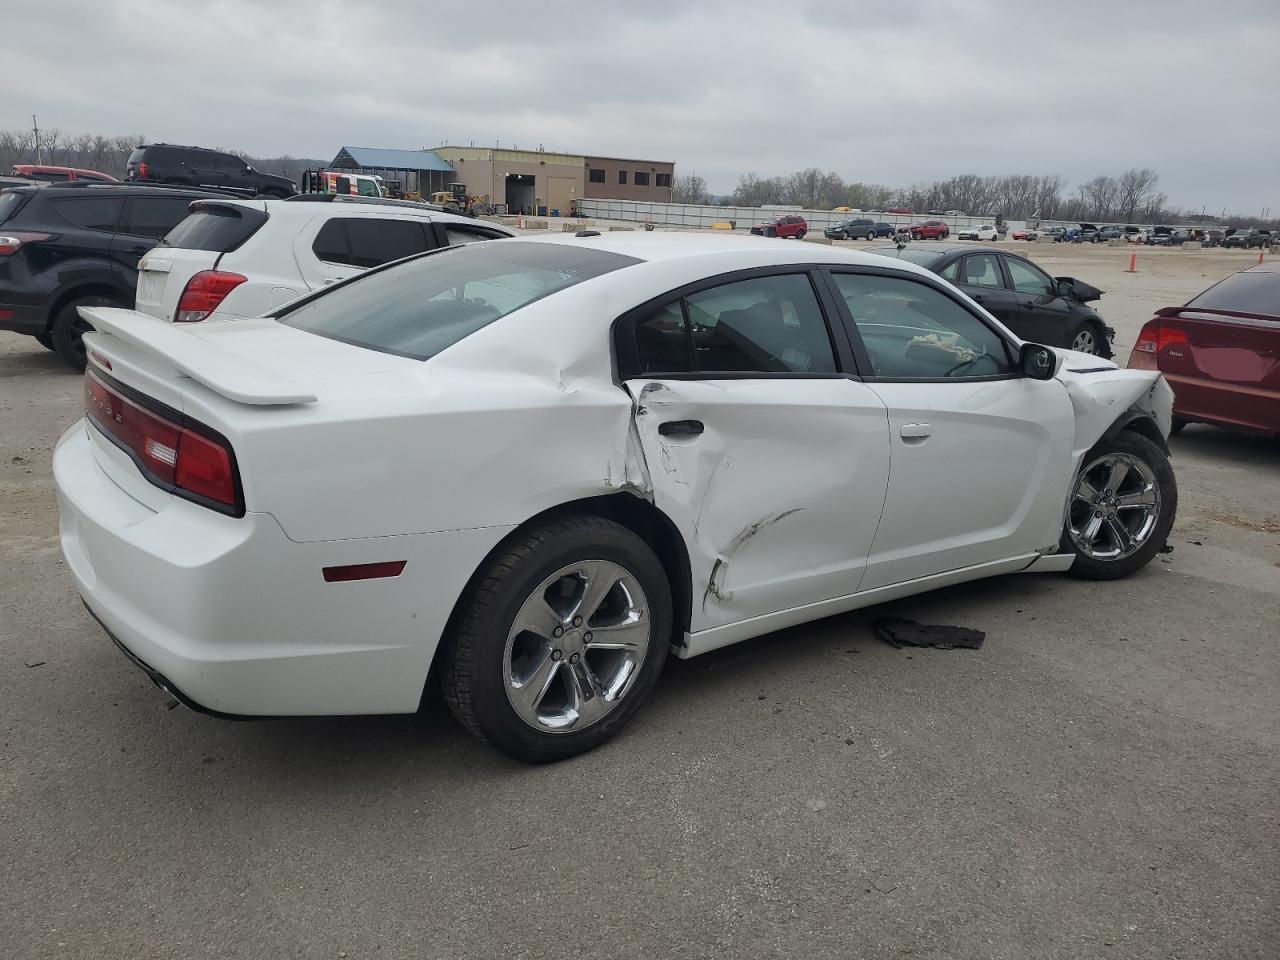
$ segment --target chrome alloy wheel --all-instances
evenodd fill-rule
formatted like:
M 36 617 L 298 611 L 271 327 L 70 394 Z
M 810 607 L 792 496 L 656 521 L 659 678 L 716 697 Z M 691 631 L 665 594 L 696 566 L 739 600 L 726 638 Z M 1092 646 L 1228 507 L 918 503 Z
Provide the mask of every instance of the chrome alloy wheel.
M 1097 337 L 1093 329 L 1086 326 L 1081 329 L 1076 335 L 1072 342 L 1071 349 L 1082 353 L 1091 354 L 1098 354 Z
M 1081 552 L 1094 559 L 1108 561 L 1123 559 L 1137 552 L 1150 537 L 1158 522 L 1161 505 L 1160 492 L 1152 468 L 1137 457 L 1124 453 L 1108 453 L 1089 463 L 1079 474 L 1068 509 L 1068 528 L 1071 539 Z
M 633 574 L 612 561 L 588 560 L 565 566 L 543 581 L 520 606 L 507 639 L 503 660 L 505 687 L 509 703 L 524 723 L 542 732 L 565 733 L 585 729 L 608 715 L 630 691 L 644 661 L 650 642 L 650 610 L 643 590 Z

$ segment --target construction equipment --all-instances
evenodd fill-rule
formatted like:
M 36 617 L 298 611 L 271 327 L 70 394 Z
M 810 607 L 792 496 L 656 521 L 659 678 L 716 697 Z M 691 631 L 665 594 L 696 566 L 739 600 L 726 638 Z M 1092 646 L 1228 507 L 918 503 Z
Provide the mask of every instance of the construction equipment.
M 490 216 L 494 213 L 488 195 L 469 195 L 464 183 L 449 183 L 449 190 L 433 192 L 430 196 L 430 202 L 444 208 L 447 212 L 464 214 L 472 216 Z

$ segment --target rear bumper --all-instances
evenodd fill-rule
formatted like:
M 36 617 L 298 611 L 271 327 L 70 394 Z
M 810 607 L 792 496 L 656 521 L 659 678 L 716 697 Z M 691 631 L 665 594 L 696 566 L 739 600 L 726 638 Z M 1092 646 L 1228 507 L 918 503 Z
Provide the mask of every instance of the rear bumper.
M 145 506 L 119 486 L 98 461 L 83 420 L 66 432 L 55 449 L 53 464 L 59 507 L 60 542 L 68 568 L 87 607 L 112 638 L 159 684 L 189 706 L 222 715 L 269 716 L 411 712 L 417 709 L 439 638 L 468 577 L 506 530 L 498 528 L 425 535 L 300 543 L 289 540 L 271 515 L 251 512 L 240 518 L 228 517 L 172 496 Z M 339 583 L 325 582 L 322 567 L 405 559 L 406 567 L 400 577 Z
M 0 302 L 0 330 L 14 332 L 34 336 L 46 333 L 47 328 L 45 311 L 43 307 L 24 305 L 19 305 Z

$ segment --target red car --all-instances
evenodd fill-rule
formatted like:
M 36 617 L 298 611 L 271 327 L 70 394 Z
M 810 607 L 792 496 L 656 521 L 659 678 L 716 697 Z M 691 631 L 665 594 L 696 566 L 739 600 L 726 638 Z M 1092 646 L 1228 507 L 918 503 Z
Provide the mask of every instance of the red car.
M 950 233 L 948 225 L 944 222 L 939 220 L 929 220 L 922 223 L 913 225 L 909 228 L 912 239 L 931 239 L 940 240 L 947 239 Z
M 753 234 L 773 237 L 802 239 L 807 232 L 807 223 L 804 218 L 797 215 L 784 215 L 771 222 L 758 224 L 752 227 L 750 231 Z
M 1261 433 L 1280 434 L 1280 268 L 1268 262 L 1229 276 L 1180 307 L 1162 308 L 1144 327 L 1129 359 L 1129 368 L 1161 370 L 1174 392 L 1174 430 L 1180 430 L 1189 421 L 1231 426 Z
M 1013 240 L 1032 240 L 1038 237 L 1038 231 L 1028 228 L 1024 228 L 1013 231 L 1010 235 Z
M 47 182 L 89 181 L 96 182 L 119 182 L 116 178 L 96 171 L 59 166 L 28 164 L 13 165 L 12 176 Z

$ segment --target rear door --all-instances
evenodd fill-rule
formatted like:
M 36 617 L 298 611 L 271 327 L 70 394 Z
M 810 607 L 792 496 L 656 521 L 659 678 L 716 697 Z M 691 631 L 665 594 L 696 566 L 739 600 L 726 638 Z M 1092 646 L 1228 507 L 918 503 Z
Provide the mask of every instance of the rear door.
M 1071 475 L 1075 420 L 1070 400 L 1061 382 L 1029 380 L 1016 372 L 1012 347 L 996 329 L 945 290 L 926 280 L 885 271 L 832 271 L 832 275 L 862 369 L 871 371 L 865 382 L 887 406 L 892 465 L 887 495 L 861 589 L 866 590 L 980 565 L 1011 561 L 1057 545 Z
M 59 282 L 92 280 L 109 283 L 118 288 L 133 289 L 132 272 L 126 278 L 113 261 L 111 250 L 113 237 L 123 211 L 124 198 L 88 190 L 72 195 L 68 189 L 62 195 L 49 198 L 46 202 L 56 216 L 50 226 L 61 235 L 57 243 L 58 256 L 65 264 L 59 271 Z M 78 229 L 57 231 L 59 221 Z M 28 217 L 40 208 L 28 206 Z
M 854 375 L 847 338 L 827 324 L 834 308 L 817 275 L 795 266 L 729 274 L 688 287 L 624 317 L 617 327 L 620 375 L 636 402 L 636 427 L 654 489 L 655 504 L 676 523 L 688 547 L 694 588 L 691 630 L 696 631 L 857 592 L 883 503 L 889 468 L 889 447 L 884 403 Z

